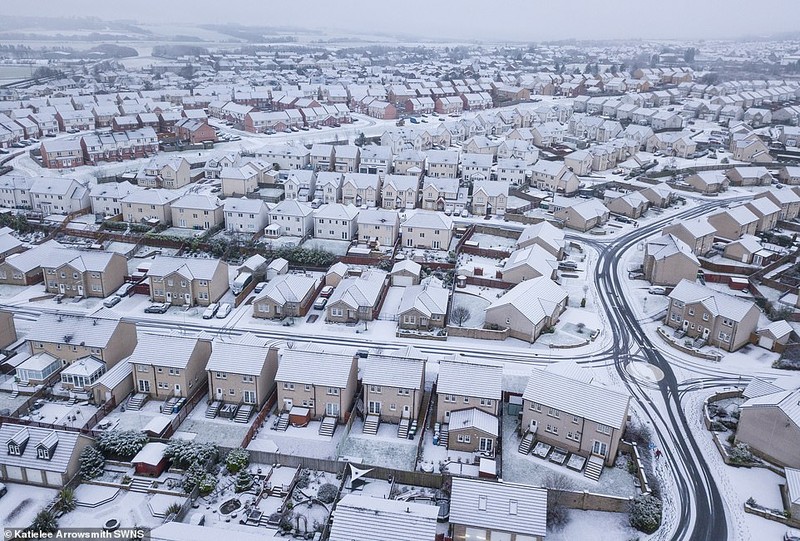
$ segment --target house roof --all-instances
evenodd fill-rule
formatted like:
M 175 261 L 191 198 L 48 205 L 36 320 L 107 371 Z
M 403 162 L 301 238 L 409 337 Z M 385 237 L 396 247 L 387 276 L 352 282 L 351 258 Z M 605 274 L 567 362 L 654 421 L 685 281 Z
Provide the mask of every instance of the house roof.
M 514 306 L 520 314 L 533 324 L 537 324 L 547 317 L 552 315 L 557 305 L 564 301 L 569 294 L 548 276 L 541 276 L 523 282 L 515 286 L 501 297 L 495 301 L 487 308 L 487 312 L 508 305 Z
M 154 466 L 158 465 L 163 458 L 168 445 L 166 443 L 158 442 L 148 442 L 134 457 L 130 462 L 134 464 L 139 463 Z
M 534 270 L 541 276 L 551 277 L 558 263 L 555 257 L 536 243 L 530 246 L 513 251 L 509 256 L 503 268 L 503 273 L 526 265 Z
M 371 355 L 366 359 L 362 375 L 362 380 L 365 385 L 374 385 L 398 388 L 419 390 L 422 384 L 425 368 L 425 361 L 387 353 L 385 354 Z
M 191 356 L 200 341 L 195 338 L 175 336 L 158 335 L 146 333 L 139 333 L 137 345 L 127 361 L 132 364 L 136 364 L 185 369 L 188 365 Z
M 783 320 L 779 320 L 771 323 L 767 326 L 758 330 L 759 335 L 767 332 L 772 335 L 776 339 L 780 339 L 785 337 L 793 332 L 793 328 L 787 321 Z
M 672 234 L 666 234 L 648 242 L 646 246 L 646 254 L 652 256 L 657 260 L 663 260 L 677 254 L 682 254 L 688 258 L 694 263 L 699 265 L 699 261 L 688 245 Z
M 473 197 L 478 191 L 482 191 L 489 197 L 496 197 L 501 195 L 508 196 L 510 185 L 509 181 L 501 181 L 479 180 L 474 182 L 473 189 Z
M 394 264 L 391 270 L 390 274 L 394 274 L 402 272 L 408 272 L 414 275 L 419 276 L 422 268 L 420 264 L 416 262 L 411 259 L 404 259 Z
M 454 477 L 452 482 L 449 520 L 451 524 L 474 526 L 478 528 L 510 532 L 543 537 L 546 535 L 547 489 L 528 485 Z
M 523 394 L 523 399 L 531 402 L 535 402 L 547 407 L 551 407 L 568 414 L 577 416 L 618 429 L 624 426 L 630 397 L 626 394 L 588 382 L 566 376 L 550 370 L 534 369 L 529 377 L 527 385 Z
M 416 310 L 425 316 L 430 317 L 435 314 L 446 314 L 448 305 L 449 295 L 448 290 L 440 287 L 430 286 L 426 285 L 413 285 L 405 288 L 397 314 L 401 315 L 413 309 Z
M 189 279 L 212 280 L 219 267 L 224 263 L 217 259 L 185 258 L 162 256 L 156 256 L 153 261 L 148 272 L 148 276 L 159 277 L 163 277 L 175 272 L 177 272 Z
M 741 405 L 739 409 L 767 407 L 774 407 L 779 409 L 800 429 L 800 388 L 793 390 L 783 390 L 773 393 L 751 398 Z
M 533 239 L 539 239 L 546 244 L 557 250 L 561 249 L 564 245 L 564 232 L 547 221 L 540 222 L 540 223 L 528 226 L 524 229 L 517 240 L 517 246 Z
M 31 342 L 38 342 L 80 344 L 88 347 L 105 348 L 108 344 L 118 326 L 122 323 L 115 319 L 109 319 L 94 317 L 79 317 L 64 315 L 58 315 L 44 313 L 36 320 L 36 324 L 31 327 L 26 338 Z
M 356 309 L 360 307 L 375 307 L 384 284 L 387 274 L 386 272 L 373 269 L 365 273 L 358 277 L 352 277 L 344 278 L 331 296 L 328 305 L 332 305 L 341 302 L 351 308 Z
M 197 194 L 191 193 L 182 196 L 171 204 L 173 208 L 182 208 L 213 211 L 216 210 L 222 206 L 222 202 L 215 195 Z
M 101 385 L 109 389 L 113 389 L 127 378 L 131 376 L 133 368 L 126 358 L 111 368 L 96 381 L 95 385 Z
M 384 188 L 390 186 L 394 187 L 397 191 L 416 190 L 419 188 L 419 178 L 415 175 L 403 175 L 389 174 L 385 176 L 384 183 Z
M 419 210 L 406 219 L 402 224 L 403 228 L 411 227 L 431 229 L 440 229 L 451 230 L 453 226 L 453 219 L 445 214 L 440 212 Z
M 346 205 L 339 203 L 332 203 L 321 206 L 315 213 L 315 218 L 325 219 L 342 220 L 351 222 L 359 215 L 359 209 L 355 206 L 351 204 Z
M 437 533 L 438 506 L 399 500 L 380 498 L 363 495 L 347 494 L 338 503 L 333 513 L 335 519 L 329 537 L 330 541 L 352 541 L 356 540 L 385 541 L 433 541 Z
M 715 316 L 721 315 L 739 322 L 755 306 L 753 302 L 735 297 L 712 289 L 702 285 L 683 279 L 672 291 L 669 295 L 670 299 L 677 300 L 686 303 L 700 303 Z
M 260 199 L 252 199 L 244 197 L 240 198 L 226 198 L 224 204 L 224 212 L 237 212 L 258 214 L 267 208 L 265 202 Z
M 266 362 L 269 349 L 259 345 L 255 345 L 215 340 L 212 344 L 212 351 L 205 369 L 210 372 L 214 371 L 227 372 L 237 374 L 259 376 Z
M 31 426 L 24 427 L 13 423 L 5 423 L 0 428 L 0 442 L 7 443 L 16 437 L 20 438 L 19 433 L 24 429 L 27 442 L 20 456 L 1 453 L 2 458 L 0 460 L 6 467 L 11 466 L 25 467 L 34 470 L 42 470 L 66 474 L 77 443 L 81 435 L 75 432 L 56 430 Z M 50 444 L 55 437 L 58 444 L 52 452 L 50 459 L 40 459 L 37 455 L 37 446 L 47 439 Z
M 448 427 L 450 431 L 462 429 L 476 429 L 496 437 L 499 433 L 499 419 L 495 416 L 477 408 L 470 408 L 459 410 L 451 411 L 449 421 Z
M 289 382 L 301 384 L 311 384 L 321 386 L 343 388 L 347 387 L 351 372 L 356 369 L 356 362 L 352 355 L 301 349 L 282 349 L 281 357 L 275 380 L 282 382 Z
M 786 467 L 785 470 L 786 483 L 789 499 L 791 505 L 800 505 L 800 470 Z
M 489 362 L 477 363 L 458 358 L 445 359 L 440 362 L 437 389 L 438 394 L 448 394 L 461 395 L 499 400 L 502 398 L 502 383 L 503 369 L 502 365 Z
M 706 217 L 701 217 L 693 220 L 681 221 L 674 225 L 679 226 L 696 239 L 706 236 L 715 234 L 716 230 L 708 221 Z
M 267 285 L 262 292 L 253 302 L 257 303 L 262 301 L 268 299 L 282 306 L 288 303 L 299 303 L 305 298 L 310 291 L 315 289 L 319 283 L 317 278 L 311 276 L 295 274 L 280 274 L 269 281 Z
M 311 206 L 295 200 L 286 200 L 281 201 L 274 207 L 270 211 L 271 214 L 280 214 L 286 216 L 296 216 L 303 217 L 308 216 L 314 212 Z

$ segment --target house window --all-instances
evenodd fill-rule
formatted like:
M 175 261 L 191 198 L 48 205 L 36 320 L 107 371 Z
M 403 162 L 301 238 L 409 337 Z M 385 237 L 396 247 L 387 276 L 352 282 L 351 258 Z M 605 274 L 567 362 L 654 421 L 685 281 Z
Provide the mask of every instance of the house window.
M 610 436 L 612 428 L 609 426 L 601 424 L 597 424 L 597 432 L 602 433 Z
M 707 313 L 703 313 L 702 319 L 704 320 L 702 321 L 708 321 L 709 319 L 709 315 Z
M 329 395 L 333 395 L 338 396 L 340 392 L 340 389 L 338 388 L 329 387 L 327 390 L 327 394 Z
M 541 404 L 533 402 L 530 403 L 529 409 L 533 411 L 541 412 L 542 410 Z
M 719 332 L 718 339 L 719 337 L 719 340 L 726 343 L 730 341 L 730 335 L 722 332 Z
M 578 424 L 579 422 L 579 417 L 573 415 L 572 421 L 574 424 Z
M 381 386 L 370 385 L 370 389 L 369 387 L 371 393 L 382 393 Z
M 463 399 L 464 404 L 469 404 L 470 399 L 468 399 L 470 398 L 465 396 Z
M 283 389 L 286 390 L 294 390 L 294 384 L 292 383 L 283 382 Z
M 215 377 L 218 379 L 227 379 L 227 373 L 217 372 L 216 371 Z
M 548 412 L 547 415 L 556 418 L 560 418 L 560 412 L 556 409 L 552 408 L 548 408 Z
M 479 495 L 479 499 L 478 506 L 479 510 L 485 511 L 487 508 L 488 499 L 487 496 L 481 495 Z
M 8 454 L 10 455 L 19 456 L 21 455 L 20 446 L 15 443 L 9 443 L 8 446 Z
M 307 392 L 310 392 L 312 386 L 309 384 L 305 384 L 304 386 L 304 390 Z
M 550 424 L 546 425 L 546 432 L 548 432 L 554 435 L 558 435 L 558 428 L 557 426 L 549 425 Z
M 37 449 L 37 454 L 38 458 L 42 459 L 49 460 L 50 458 L 48 449 L 41 447 Z
M 695 315 L 693 314 L 695 313 L 693 308 L 690 308 L 688 311 L 688 315 L 691 316 Z
M 480 399 L 480 405 L 489 407 L 493 406 L 493 400 L 489 399 Z

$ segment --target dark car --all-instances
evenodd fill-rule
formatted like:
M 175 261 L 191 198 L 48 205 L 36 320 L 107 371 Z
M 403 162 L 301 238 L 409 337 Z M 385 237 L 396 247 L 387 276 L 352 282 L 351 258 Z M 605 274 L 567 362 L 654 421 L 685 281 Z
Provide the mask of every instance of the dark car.
M 145 313 L 156 314 L 161 314 L 166 313 L 170 305 L 167 303 L 157 303 L 159 304 L 154 304 L 147 307 L 144 311 Z

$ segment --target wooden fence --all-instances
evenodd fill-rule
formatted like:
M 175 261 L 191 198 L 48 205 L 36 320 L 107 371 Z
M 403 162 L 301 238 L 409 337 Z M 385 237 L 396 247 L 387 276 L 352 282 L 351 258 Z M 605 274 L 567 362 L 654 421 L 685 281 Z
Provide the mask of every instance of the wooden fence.
M 277 386 L 274 386 L 270 394 L 261 409 L 260 409 L 245 435 L 241 445 L 242 448 L 246 448 L 260 429 L 269 413 L 277 401 Z

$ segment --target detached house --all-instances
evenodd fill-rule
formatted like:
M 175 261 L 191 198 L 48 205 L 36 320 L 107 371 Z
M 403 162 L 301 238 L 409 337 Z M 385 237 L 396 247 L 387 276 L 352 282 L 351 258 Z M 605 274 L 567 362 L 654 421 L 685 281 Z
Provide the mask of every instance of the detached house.
M 359 211 L 355 206 L 348 204 L 332 203 L 321 207 L 314 213 L 314 237 L 319 238 L 335 240 L 351 240 L 357 238 L 357 218 Z
M 130 355 L 137 343 L 136 324 L 111 319 L 78 317 L 46 314 L 42 314 L 31 328 L 26 338 L 32 355 L 46 353 L 60 360 L 63 366 L 82 358 L 93 357 L 105 363 L 107 368 L 111 368 L 124 358 Z
M 270 218 L 270 225 L 268 228 L 268 234 L 273 237 L 290 236 L 304 237 L 313 231 L 313 209 L 308 205 L 304 203 L 292 200 L 284 200 L 271 209 L 269 214 Z
M 306 203 L 310 202 L 315 198 L 316 190 L 316 179 L 317 173 L 312 170 L 296 170 L 289 172 L 287 179 L 284 183 L 285 197 L 288 200 L 297 200 Z
M 470 452 L 478 450 L 493 456 L 498 435 L 499 421 L 497 417 L 500 413 L 502 404 L 502 365 L 490 363 L 473 363 L 454 358 L 440 361 L 437 388 L 437 398 L 435 414 L 436 422 L 440 424 L 440 445 L 444 445 L 449 449 Z
M 132 223 L 144 223 L 172 225 L 172 220 L 171 204 L 179 198 L 179 194 L 169 190 L 159 189 L 146 189 L 132 192 L 121 200 L 123 220 Z
M 427 166 L 426 175 L 435 178 L 458 178 L 459 162 L 459 154 L 457 151 L 441 150 L 432 150 L 427 152 Z
M 358 171 L 360 173 L 385 175 L 391 171 L 392 165 L 392 153 L 391 148 L 383 146 L 371 145 L 362 148 L 360 152 L 360 161 Z
M 359 147 L 354 145 L 335 145 L 333 170 L 342 173 L 353 173 L 359 170 L 361 152 Z
M 362 209 L 357 216 L 358 232 L 359 243 L 365 243 L 376 242 L 382 246 L 393 246 L 397 240 L 400 231 L 399 214 L 393 211 L 381 209 Z
M 400 305 L 398 309 L 398 325 L 399 329 L 429 331 L 435 328 L 443 328 L 446 323 L 446 317 L 449 299 L 449 290 L 432 284 L 410 285 L 405 287 Z
M 249 413 L 260 408 L 266 401 L 275 384 L 278 362 L 278 349 L 267 347 L 265 341 L 257 338 L 252 335 L 246 334 L 237 342 L 222 341 L 216 340 L 212 342 L 212 350 L 205 368 L 208 380 L 208 399 L 213 409 L 219 411 L 214 403 L 242 405 L 247 413 L 246 417 L 237 411 L 236 419 L 249 418 Z
M 148 398 L 166 400 L 175 397 L 190 398 L 197 388 L 202 386 L 206 378 L 205 370 L 212 352 L 211 340 L 185 337 L 157 335 L 142 333 L 137 344 L 128 361 L 132 367 L 136 392 L 148 397 L 133 397 L 129 403 L 129 408 L 136 409 Z
M 383 209 L 411 209 L 415 208 L 419 199 L 419 177 L 415 175 L 402 175 L 388 174 L 384 179 L 381 200 Z
M 531 167 L 531 185 L 541 190 L 556 193 L 568 195 L 575 193 L 579 187 L 579 181 L 577 175 L 572 171 L 562 162 L 540 160 Z
M 321 200 L 324 204 L 336 203 L 341 202 L 342 194 L 342 185 L 344 177 L 342 173 L 323 171 L 317 173 L 315 192 L 316 198 Z
M 253 302 L 253 318 L 280 319 L 287 317 L 301 317 L 306 315 L 322 286 L 319 280 L 312 276 L 297 274 L 281 274 L 271 279 L 263 290 Z
M 510 185 L 509 182 L 484 180 L 474 181 L 472 199 L 472 213 L 478 216 L 487 216 L 491 215 L 504 216 L 506 209 Z
M 448 250 L 453 232 L 453 221 L 451 217 L 437 212 L 420 210 L 416 212 L 401 224 L 401 233 L 403 241 L 403 246 L 411 248 L 418 248 L 442 250 Z
M 645 196 L 639 192 L 631 192 L 626 194 L 622 194 L 606 191 L 605 194 L 605 204 L 610 212 L 630 218 L 635 219 L 640 218 L 646 211 L 649 206 L 649 202 Z
M 382 182 L 381 177 L 377 174 L 355 173 L 345 173 L 342 185 L 342 203 L 355 205 L 357 207 L 363 206 L 373 208 L 379 206 Z
M 40 211 L 43 215 L 58 214 L 67 215 L 90 208 L 91 204 L 88 186 L 74 179 L 58 177 L 40 177 L 35 180 L 30 188 L 31 207 L 35 211 Z
M 800 456 L 796 451 L 800 442 L 800 389 L 797 384 L 789 385 L 776 381 L 771 383 L 756 379 L 745 389 L 744 397 L 748 399 L 740 407 L 740 415 L 736 435 L 736 443 L 746 443 L 755 454 L 786 468 L 787 479 L 791 476 L 797 477 L 797 473 L 788 468 L 800 468 Z M 753 385 L 758 381 L 758 386 Z
M 262 199 L 251 199 L 243 197 L 241 198 L 229 198 L 224 201 L 223 210 L 226 231 L 237 233 L 244 233 L 252 235 L 261 231 L 268 225 L 269 219 L 269 209 Z
M 485 309 L 485 323 L 508 329 L 509 336 L 532 343 L 538 338 L 543 331 L 555 325 L 561 313 L 566 309 L 568 298 L 567 292 L 547 276 L 542 276 L 526 280 L 515 286 Z
M 759 218 L 744 205 L 716 212 L 707 216 L 708 221 L 716 230 L 716 236 L 731 240 L 735 240 L 740 238 L 745 235 L 755 235 L 759 222 Z
M 419 418 L 425 389 L 425 359 L 397 354 L 385 355 L 372 355 L 366 360 L 362 376 L 362 381 L 364 396 L 363 400 L 367 419 L 365 426 L 366 432 L 371 416 L 378 416 L 377 422 L 397 423 L 401 426 L 398 434 L 407 433 L 410 424 Z
M 687 244 L 672 234 L 666 234 L 648 242 L 645 246 L 643 269 L 645 277 L 651 284 L 665 286 L 674 286 L 683 280 L 694 281 L 700 268 L 700 262 Z
M 387 272 L 373 269 L 357 277 L 349 277 L 342 280 L 328 301 L 326 311 L 326 321 L 341 323 L 365 321 L 370 321 L 376 318 L 389 281 Z
M 423 187 L 422 192 L 422 209 L 431 210 L 443 211 L 447 209 L 458 211 L 461 202 L 460 193 L 461 189 L 458 179 L 454 178 L 439 178 L 425 176 L 422 182 Z
M 711 225 L 706 217 L 701 217 L 695 219 L 682 221 L 665 227 L 662 231 L 663 235 L 671 234 L 687 244 L 696 255 L 705 255 L 711 250 L 717 230 Z
M 566 205 L 554 211 L 554 217 L 563 221 L 565 227 L 585 232 L 608 221 L 610 214 L 609 209 L 596 199 L 581 200 L 572 201 L 564 200 L 555 201 L 556 206 Z
M 92 212 L 96 215 L 107 217 L 114 217 L 122 214 L 122 200 L 131 193 L 140 189 L 127 181 L 116 183 L 108 183 L 98 184 L 92 187 L 90 191 L 90 197 Z
M 314 349 L 293 349 L 282 349 L 278 370 L 275 377 L 278 395 L 278 409 L 287 423 L 290 415 L 306 419 L 332 418 L 333 422 L 329 435 L 333 434 L 336 422 L 346 422 L 356 393 L 358 368 L 356 358 L 350 355 L 318 351 Z M 327 425 L 323 420 L 321 430 Z
M 587 477 L 598 479 L 599 471 L 591 465 L 593 461 L 609 467 L 614 465 L 617 455 L 619 443 L 626 425 L 630 398 L 627 394 L 593 384 L 590 376 L 581 373 L 582 369 L 573 363 L 568 372 L 563 366 L 560 371 L 569 373 L 563 374 L 554 369 L 533 369 L 523 395 L 522 421 L 520 427 L 523 437 L 528 433 L 534 435 L 537 440 L 589 458 L 589 464 L 585 473 Z
M 516 249 L 526 248 L 533 245 L 538 245 L 559 260 L 563 258 L 566 244 L 563 230 L 558 228 L 545 220 L 540 223 L 528 226 L 520 234 L 515 245 Z
M 174 305 L 205 306 L 218 301 L 228 289 L 228 266 L 225 262 L 214 259 L 196 259 L 160 256 L 156 256 L 147 274 L 149 284 L 151 300 L 155 302 L 164 302 Z
M 223 204 L 216 196 L 199 194 L 193 193 L 189 193 L 172 202 L 171 206 L 172 220 L 173 225 L 180 228 L 207 230 L 223 224 L 224 220 Z
M 114 252 L 84 251 L 65 248 L 51 251 L 47 260 L 41 262 L 46 292 L 60 294 L 69 297 L 95 297 L 104 298 L 110 295 L 122 285 L 128 272 L 127 262 L 124 256 Z
M 750 335 L 756 331 L 760 311 L 755 303 L 729 295 L 683 279 L 670 294 L 665 323 L 669 327 L 682 331 L 687 336 L 728 351 L 735 351 L 750 341 Z

